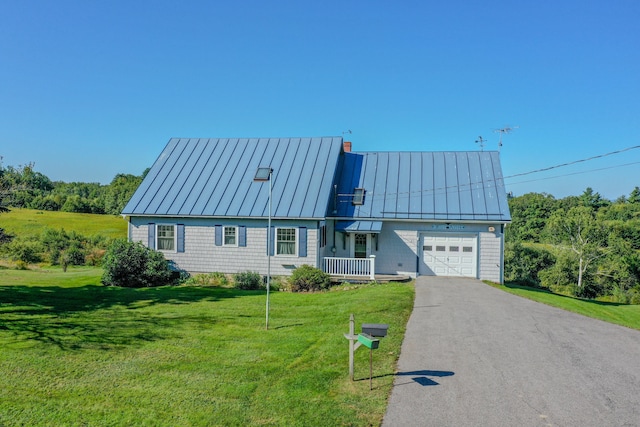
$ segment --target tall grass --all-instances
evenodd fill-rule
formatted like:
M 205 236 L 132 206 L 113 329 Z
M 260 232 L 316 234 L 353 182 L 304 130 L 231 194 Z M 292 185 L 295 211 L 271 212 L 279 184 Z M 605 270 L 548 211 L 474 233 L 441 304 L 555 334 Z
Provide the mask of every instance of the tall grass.
M 55 229 L 63 228 L 67 231 L 75 231 L 85 236 L 102 235 L 108 238 L 125 238 L 127 234 L 127 222 L 122 217 L 110 215 L 87 214 L 52 211 L 44 211 L 27 209 L 11 208 L 11 212 L 0 214 L 0 228 L 4 228 L 6 232 L 23 237 L 39 236 L 43 229 L 47 227 Z

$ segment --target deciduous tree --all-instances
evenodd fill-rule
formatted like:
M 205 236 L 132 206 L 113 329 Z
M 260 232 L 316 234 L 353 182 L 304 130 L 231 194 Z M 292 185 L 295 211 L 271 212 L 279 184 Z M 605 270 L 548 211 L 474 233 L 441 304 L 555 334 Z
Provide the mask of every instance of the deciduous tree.
M 578 288 L 582 286 L 583 277 L 586 271 L 591 268 L 594 261 L 606 255 L 607 230 L 603 223 L 596 220 L 595 213 L 591 208 L 584 206 L 572 207 L 569 211 L 558 210 L 550 217 L 547 226 L 547 231 L 554 241 L 561 247 L 572 251 L 578 259 Z

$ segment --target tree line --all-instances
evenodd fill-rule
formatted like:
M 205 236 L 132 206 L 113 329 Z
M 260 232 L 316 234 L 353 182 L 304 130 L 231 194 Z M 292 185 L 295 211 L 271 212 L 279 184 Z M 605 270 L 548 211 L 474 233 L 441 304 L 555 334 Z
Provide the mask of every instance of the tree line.
M 36 209 L 40 210 L 119 215 L 137 188 L 148 171 L 148 169 L 139 176 L 128 174 L 117 174 L 108 186 L 95 183 L 51 181 L 47 176 L 34 170 L 34 165 L 30 164 L 16 167 L 10 166 L 4 167 L 0 162 L 0 212 L 10 207 Z
M 614 201 L 607 200 L 588 187 L 582 195 L 557 199 L 546 193 L 531 193 L 508 199 L 513 222 L 507 226 L 505 241 L 505 280 L 531 286 L 546 288 L 555 292 L 586 298 L 601 298 L 615 302 L 640 304 L 640 187 L 635 187 L 631 193 Z
M 588 187 L 582 195 L 557 199 L 546 193 L 529 193 L 518 197 L 509 196 L 509 203 L 512 219 L 506 230 L 505 245 L 505 280 L 525 285 L 545 288 L 559 293 L 588 298 L 602 298 L 623 303 L 640 303 L 640 187 L 635 187 L 630 194 L 611 202 Z M 148 169 L 139 176 L 118 173 L 109 184 L 51 181 L 47 176 L 34 170 L 33 164 L 16 167 L 4 167 L 0 162 L 0 213 L 11 207 L 17 207 L 44 210 L 116 215 L 120 213 L 147 173 Z M 54 239 L 44 236 L 39 245 L 47 248 L 48 257 L 53 264 L 57 264 L 61 253 L 67 257 L 70 263 L 75 263 L 76 236 L 67 235 Z M 13 245 L 20 258 L 29 263 L 30 246 L 17 241 Z M 0 227 L 0 245 L 12 239 Z M 48 240 L 67 243 L 61 247 L 49 244 Z M 90 245 L 102 249 L 104 245 Z

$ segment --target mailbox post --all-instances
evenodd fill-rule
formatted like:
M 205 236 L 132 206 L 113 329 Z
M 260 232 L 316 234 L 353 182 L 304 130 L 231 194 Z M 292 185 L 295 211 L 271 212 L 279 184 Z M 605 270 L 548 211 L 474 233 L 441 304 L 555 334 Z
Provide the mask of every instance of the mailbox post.
M 355 335 L 355 323 L 354 314 L 350 315 L 349 333 L 344 335 L 349 341 L 349 372 L 351 380 L 354 381 L 354 352 L 362 345 L 370 349 L 370 391 L 372 388 L 372 353 L 374 349 L 378 349 L 380 340 L 377 338 L 387 336 L 388 324 L 362 324 L 362 333 Z
M 372 390 L 372 354 L 374 349 L 378 349 L 379 345 L 379 339 L 375 338 L 370 335 L 365 333 L 358 334 L 358 341 L 370 349 L 370 390 Z

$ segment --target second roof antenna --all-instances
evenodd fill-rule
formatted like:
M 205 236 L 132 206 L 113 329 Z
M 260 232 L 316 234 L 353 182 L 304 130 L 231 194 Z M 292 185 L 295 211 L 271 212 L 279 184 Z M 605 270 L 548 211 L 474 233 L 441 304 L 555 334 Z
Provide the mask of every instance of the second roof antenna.
M 498 144 L 498 150 L 499 152 L 502 146 L 502 138 L 503 134 L 508 134 L 515 130 L 519 128 L 519 126 L 517 126 L 511 127 L 507 126 L 505 127 L 500 129 L 496 129 L 495 128 L 494 133 L 500 133 L 500 136 Z

